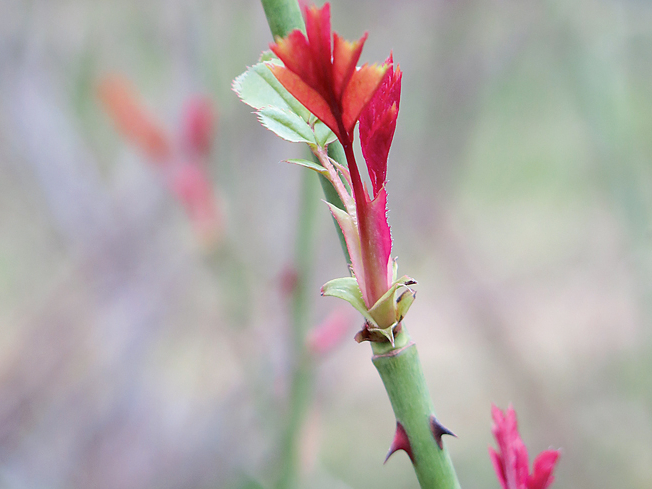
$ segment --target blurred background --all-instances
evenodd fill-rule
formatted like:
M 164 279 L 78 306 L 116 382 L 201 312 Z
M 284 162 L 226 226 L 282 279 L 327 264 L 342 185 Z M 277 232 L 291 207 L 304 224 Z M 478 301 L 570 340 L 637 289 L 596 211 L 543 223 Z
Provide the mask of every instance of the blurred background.
M 0 488 L 270 488 L 279 461 L 279 429 L 288 413 L 291 306 L 287 288 L 292 274 L 302 170 L 279 161 L 304 155 L 304 147 L 284 142 L 263 128 L 231 90 L 231 80 L 255 62 L 272 39 L 258 1 L 152 0 L 2 0 L 0 20 Z M 550 446 L 564 449 L 554 488 L 650 488 L 652 475 L 652 4 L 641 1 L 428 1 L 332 0 L 332 27 L 349 40 L 370 31 L 362 61 L 383 61 L 391 50 L 404 72 L 401 113 L 389 163 L 389 215 L 401 271 L 418 279 L 418 297 L 406 323 L 418 345 L 439 419 L 459 437 L 447 440 L 463 488 L 498 488 L 486 451 L 491 439 L 490 403 L 515 406 L 531 456 Z M 314 386 L 301 436 L 301 488 L 418 488 L 407 457 L 399 452 L 383 467 L 395 423 L 368 346 L 351 340 L 360 322 L 356 316 L 340 345 L 320 356 L 314 369 Z M 208 240 L 197 229 L 162 168 L 120 133 L 98 99 L 97 85 L 111 72 L 129 79 L 147 111 L 181 148 L 184 102 L 198 94 L 208 97 L 214 111 L 212 150 L 205 163 L 220 222 Z M 318 203 L 313 269 L 308 288 L 311 322 L 318 325 L 340 302 L 318 296 L 321 284 L 348 273 L 326 206 Z

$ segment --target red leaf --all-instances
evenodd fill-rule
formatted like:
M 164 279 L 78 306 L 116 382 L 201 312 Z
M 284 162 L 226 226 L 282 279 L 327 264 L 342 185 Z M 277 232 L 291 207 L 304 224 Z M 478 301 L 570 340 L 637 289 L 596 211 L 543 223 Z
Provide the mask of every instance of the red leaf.
M 348 42 L 335 33 L 332 47 L 331 40 L 330 5 L 326 3 L 321 9 L 312 6 L 305 9 L 306 25 L 306 36 L 299 30 L 292 31 L 287 37 L 275 41 L 270 47 L 286 66 L 269 66 L 281 84 L 307 108 L 333 131 L 344 145 L 349 144 L 353 137 L 353 129 L 365 105 L 370 101 L 383 78 L 386 66 L 364 66 L 360 69 L 355 69 L 368 34 L 363 35 L 358 41 Z
M 375 95 L 360 115 L 360 138 L 363 155 L 366 161 L 373 189 L 374 196 L 386 182 L 387 161 L 395 130 L 399 109 L 402 73 L 399 68 L 393 69 L 393 58 L 391 54 L 386 62 L 390 67 Z
M 296 74 L 285 67 L 274 65 L 268 65 L 275 76 L 282 85 L 300 102 L 318 118 L 332 130 L 337 134 L 336 129 L 338 125 L 330 107 L 326 101 L 316 90 L 306 83 Z
M 362 111 L 372 98 L 383 78 L 387 69 L 387 65 L 370 65 L 366 64 L 354 72 L 343 94 L 342 100 L 343 112 L 342 118 L 345 129 L 351 134 L 354 127 L 359 118 Z
M 342 91 L 350 81 L 355 70 L 365 42 L 368 36 L 366 32 L 360 40 L 353 42 L 346 41 L 336 33 L 334 33 L 333 74 L 335 91 L 335 97 L 342 97 Z

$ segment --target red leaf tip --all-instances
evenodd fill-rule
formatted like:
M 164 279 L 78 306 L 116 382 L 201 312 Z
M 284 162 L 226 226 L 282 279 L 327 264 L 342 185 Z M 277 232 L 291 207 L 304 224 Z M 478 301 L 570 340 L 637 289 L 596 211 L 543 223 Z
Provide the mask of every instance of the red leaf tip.
M 357 122 L 361 112 L 377 90 L 385 73 L 385 68 L 366 65 L 361 68 L 356 68 L 362 49 L 367 38 L 367 32 L 357 41 L 349 42 L 331 31 L 330 4 L 326 3 L 320 8 L 312 5 L 303 9 L 306 23 L 306 34 L 298 30 L 292 31 L 287 37 L 276 39 L 275 43 L 270 44 L 270 48 L 283 62 L 285 66 L 272 69 L 274 74 L 282 85 L 308 109 L 331 129 L 343 143 L 352 140 L 354 127 Z

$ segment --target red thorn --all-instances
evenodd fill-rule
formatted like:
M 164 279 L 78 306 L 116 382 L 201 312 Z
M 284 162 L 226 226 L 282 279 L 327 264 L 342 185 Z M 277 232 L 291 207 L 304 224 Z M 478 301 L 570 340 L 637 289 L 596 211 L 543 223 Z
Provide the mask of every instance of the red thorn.
M 431 431 L 440 450 L 444 449 L 443 448 L 442 435 L 450 435 L 454 437 L 458 437 L 455 434 L 440 424 L 434 415 L 430 415 L 430 425 Z
M 397 425 L 394 439 L 391 445 L 388 453 L 385 459 L 384 463 L 388 462 L 387 461 L 393 453 L 399 450 L 404 450 L 408 455 L 413 464 L 414 462 L 410 443 L 406 432 L 401 423 L 397 421 Z

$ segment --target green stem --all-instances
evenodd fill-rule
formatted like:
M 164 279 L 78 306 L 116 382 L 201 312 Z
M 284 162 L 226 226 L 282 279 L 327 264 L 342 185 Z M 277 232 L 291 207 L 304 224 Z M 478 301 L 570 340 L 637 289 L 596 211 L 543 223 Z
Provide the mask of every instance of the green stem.
M 292 299 L 292 359 L 293 365 L 288 414 L 281 442 L 279 473 L 276 485 L 277 489 L 291 489 L 298 486 L 299 472 L 298 462 L 300 435 L 311 396 L 311 388 L 313 373 L 313 362 L 305 346 L 306 333 L 310 323 L 310 302 L 307 295 L 309 278 L 311 273 L 315 215 L 317 206 L 315 176 L 306 171 L 302 178 L 302 184 L 295 256 L 295 269 L 297 280 Z M 261 0 L 273 37 L 284 37 L 295 29 L 306 29 L 297 0 Z
M 374 356 L 372 360 L 382 379 L 391 403 L 397 422 L 401 424 L 408 437 L 414 469 L 421 487 L 425 489 L 459 489 L 460 486 L 452 463 L 443 441 L 433 433 L 431 422 L 435 415 L 434 408 L 426 383 L 416 346 L 411 339 L 404 326 L 396 338 L 396 347 L 392 350 L 387 343 L 372 343 Z
M 297 0 L 261 0 L 262 5 L 271 31 L 274 38 L 279 37 L 284 37 L 295 29 L 305 30 L 304 22 L 299 5 Z
M 445 446 L 441 450 L 431 430 L 430 417 L 435 415 L 433 404 L 426 384 L 422 366 L 415 346 L 403 324 L 401 330 L 396 336 L 394 349 L 390 343 L 371 343 L 374 356 L 372 360 L 380 375 L 391 403 L 397 421 L 403 426 L 410 443 L 414 469 L 422 489 L 460 489 L 456 473 Z M 344 151 L 338 142 L 329 146 L 329 156 L 343 165 L 346 161 Z

